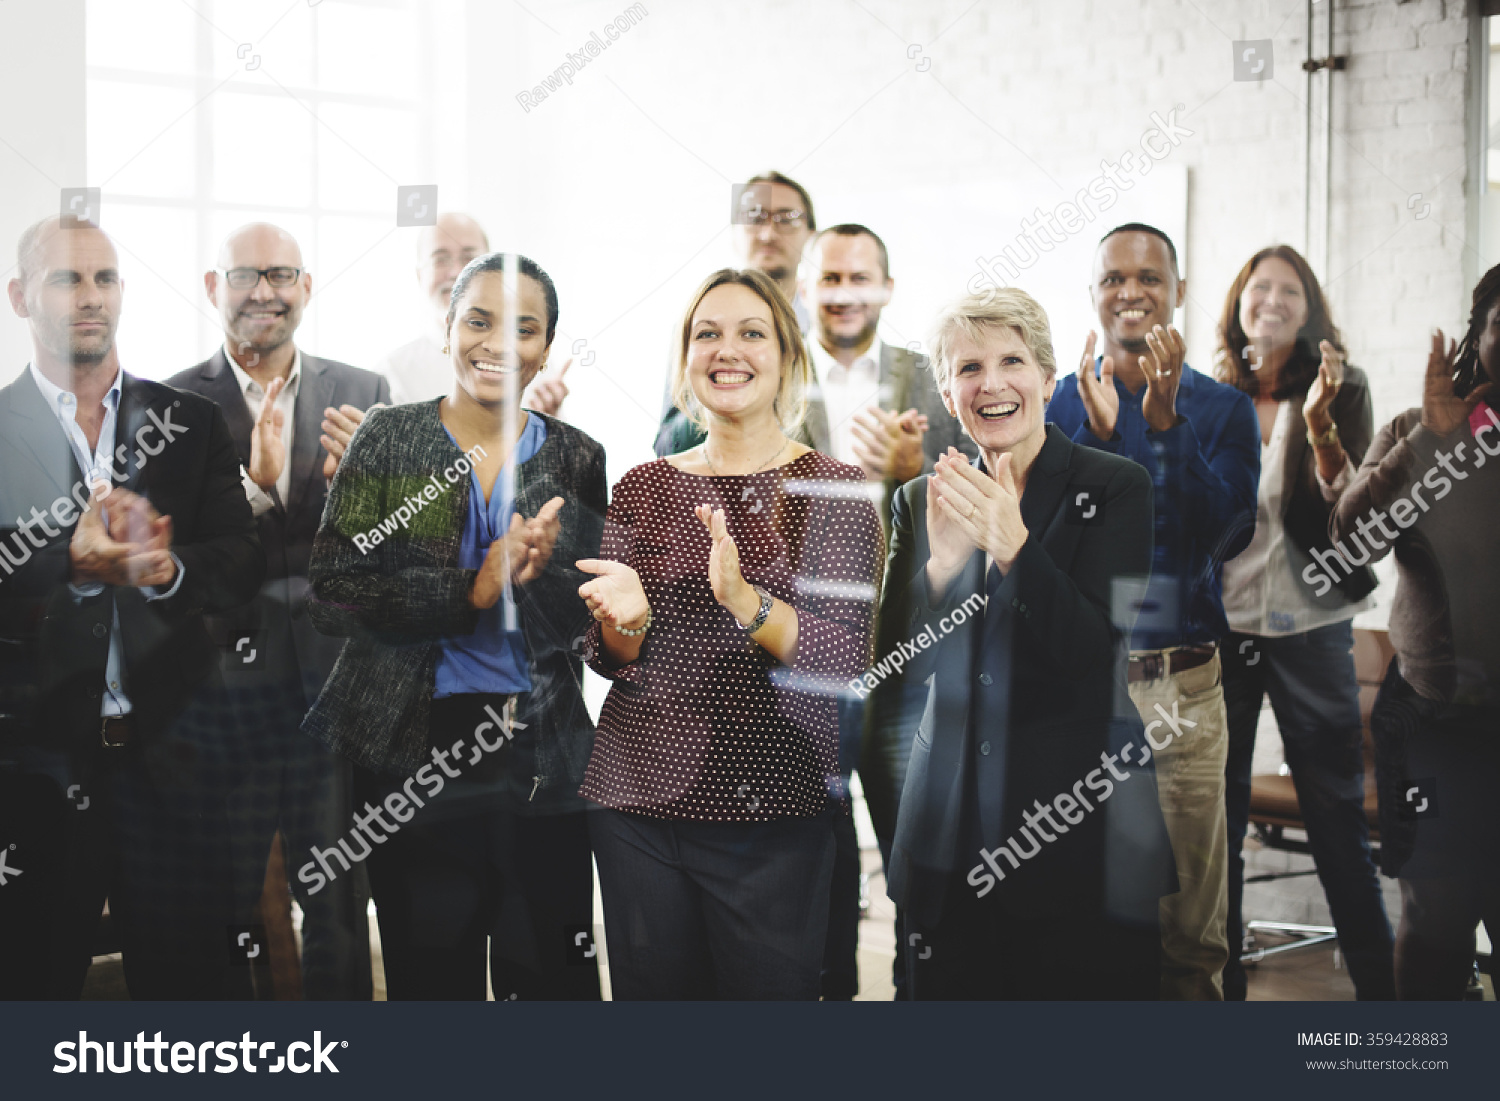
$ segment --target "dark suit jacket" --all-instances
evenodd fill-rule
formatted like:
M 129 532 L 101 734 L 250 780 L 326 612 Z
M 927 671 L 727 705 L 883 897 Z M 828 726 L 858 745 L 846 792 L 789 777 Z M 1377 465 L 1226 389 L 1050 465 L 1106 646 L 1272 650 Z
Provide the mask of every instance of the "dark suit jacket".
M 1293 420 L 1284 458 L 1283 509 L 1282 521 L 1288 541 L 1288 563 L 1299 584 L 1306 566 L 1314 562 L 1312 550 L 1331 550 L 1329 527 L 1334 504 L 1325 500 L 1317 481 L 1315 451 L 1307 441 L 1307 427 L 1302 412 L 1305 393 L 1290 398 Z M 1343 380 L 1330 409 L 1343 446 L 1357 471 L 1369 447 L 1374 432 L 1371 400 L 1366 376 L 1360 369 L 1345 365 Z M 1311 587 L 1304 587 L 1309 599 L 1322 607 L 1334 608 L 1361 600 L 1378 584 L 1372 570 L 1366 566 L 1338 576 L 1333 589 L 1319 597 Z
M 354 438 L 335 477 L 311 557 L 309 613 L 318 631 L 349 638 L 326 685 L 304 722 L 303 731 L 366 768 L 396 776 L 410 775 L 430 760 L 429 714 L 442 638 L 472 633 L 479 618 L 468 597 L 477 571 L 457 566 L 472 479 L 464 475 L 422 509 L 408 527 L 397 527 L 365 555 L 353 541 L 392 515 L 403 500 L 452 468 L 462 455 L 444 431 L 436 399 L 372 411 Z M 576 795 L 592 747 L 594 728 L 582 701 L 580 653 L 591 617 L 577 589 L 590 578 L 573 566 L 577 559 L 598 557 L 607 502 L 604 453 L 600 444 L 566 423 L 534 412 L 545 421 L 548 435 L 539 452 L 517 469 L 516 508 L 530 518 L 554 495 L 565 499 L 559 536 L 544 574 L 515 592 L 529 659 L 532 688 L 518 703 L 517 719 L 527 725 L 504 752 L 513 756 L 508 776 L 522 785 L 508 792 L 524 809 L 583 809 Z
M 266 650 L 266 676 L 282 681 L 322 683 L 332 669 L 341 644 L 316 632 L 306 614 L 307 569 L 313 542 L 328 494 L 322 469 L 327 453 L 320 443 L 323 409 L 348 404 L 362 410 L 391 401 L 388 381 L 376 373 L 302 353 L 302 376 L 295 404 L 288 499 L 256 518 L 266 562 L 265 581 L 255 602 L 210 622 L 221 644 L 255 631 Z M 240 465 L 249 465 L 253 419 L 222 346 L 209 359 L 171 378 L 169 384 L 211 398 L 223 410 Z
M 1056 426 L 1048 426 L 1046 441 L 1029 475 L 1021 505 L 1029 537 L 985 608 L 942 635 L 956 609 L 985 589 L 984 554 L 978 550 L 939 602 L 930 601 L 924 573 L 929 554 L 926 521 L 928 478 L 911 481 L 897 494 L 882 606 L 879 654 L 886 655 L 927 628 L 940 637 L 911 657 L 897 683 L 927 683 L 926 703 L 906 776 L 891 857 L 890 895 L 922 925 L 940 918 L 944 893 L 980 861 L 979 844 L 991 850 L 1018 832 L 1035 799 L 1046 805 L 1096 773 L 1095 799 L 1105 774 L 1100 756 L 1131 740 L 1143 748 L 1142 725 L 1126 692 L 1124 673 L 1132 611 L 1116 608 L 1115 580 L 1148 574 L 1152 543 L 1152 485 L 1146 472 L 1133 462 L 1070 442 Z M 1121 920 L 1154 921 L 1158 897 L 1175 889 L 1170 850 L 1158 804 L 1153 770 L 1118 765 L 1130 774 L 1092 812 L 993 888 L 1004 911 L 1029 922 L 1054 914 L 1107 914 Z
M 71 571 L 69 548 L 79 509 L 64 502 L 87 500 L 87 487 L 62 428 L 28 371 L 0 393 L 0 542 L 31 553 L 0 575 L 0 740 L 79 750 L 98 745 L 101 703 L 113 611 L 119 611 L 129 698 L 141 738 L 160 737 L 199 687 L 216 679 L 217 652 L 204 625 L 204 613 L 229 609 L 250 599 L 261 582 L 263 560 L 224 416 L 211 401 L 124 374 L 116 430 L 118 484 L 146 497 L 173 525 L 173 550 L 183 565 L 182 585 L 172 597 L 149 602 L 139 588 L 107 587 L 97 596 L 75 598 L 67 585 Z M 52 513 L 50 536 L 37 524 L 30 531 L 43 546 L 28 544 L 14 522 L 29 517 L 33 508 Z

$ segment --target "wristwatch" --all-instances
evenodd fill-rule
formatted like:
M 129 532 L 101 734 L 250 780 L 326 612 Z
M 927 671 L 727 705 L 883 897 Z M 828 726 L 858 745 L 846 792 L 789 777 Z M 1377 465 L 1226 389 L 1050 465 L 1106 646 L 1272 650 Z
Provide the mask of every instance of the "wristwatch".
M 752 585 L 752 589 L 760 598 L 760 605 L 756 615 L 749 624 L 740 625 L 747 635 L 752 635 L 764 625 L 772 609 L 774 601 L 770 593 L 758 585 Z
M 1336 424 L 1331 424 L 1327 432 L 1320 436 L 1315 436 L 1309 428 L 1308 435 L 1308 442 L 1312 447 L 1327 446 L 1335 444 L 1339 441 L 1338 429 Z

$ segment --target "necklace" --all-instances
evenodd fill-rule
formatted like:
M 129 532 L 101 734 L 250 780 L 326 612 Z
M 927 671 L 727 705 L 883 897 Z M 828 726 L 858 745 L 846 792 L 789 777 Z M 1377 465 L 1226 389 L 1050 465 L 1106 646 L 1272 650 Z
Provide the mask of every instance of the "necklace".
M 751 472 L 752 476 L 761 472 L 783 453 L 791 441 L 784 436 L 781 444 L 775 452 L 756 470 Z M 702 446 L 703 456 L 713 476 L 720 476 L 709 455 L 707 448 L 707 441 Z

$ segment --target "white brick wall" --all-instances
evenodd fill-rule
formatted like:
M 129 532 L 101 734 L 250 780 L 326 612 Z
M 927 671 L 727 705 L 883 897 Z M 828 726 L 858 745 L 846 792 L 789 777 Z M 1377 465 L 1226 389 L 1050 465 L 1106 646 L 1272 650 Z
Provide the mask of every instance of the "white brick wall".
M 1303 243 L 1304 8 L 1296 1 L 1063 0 L 1050 4 L 997 0 L 704 2 L 655 1 L 649 17 L 593 68 L 519 124 L 524 143 L 550 161 L 587 149 L 587 172 L 554 174 L 529 194 L 552 231 L 598 203 L 601 172 L 626 208 L 670 205 L 674 218 L 637 238 L 640 292 L 667 281 L 614 329 L 645 341 L 649 353 L 612 349 L 642 393 L 656 386 L 663 336 L 687 290 L 711 265 L 729 261 L 727 236 L 673 276 L 723 219 L 725 181 L 766 165 L 790 171 L 818 194 L 854 173 L 879 174 L 889 189 L 1007 173 L 1040 178 L 1027 159 L 1059 179 L 1097 170 L 1098 159 L 1136 146 L 1151 114 L 1182 103 L 1181 119 L 1196 132 L 1171 158 L 1189 168 L 1188 238 L 1184 258 L 1191 300 L 1182 317 L 1195 365 L 1209 366 L 1222 296 L 1240 264 L 1263 244 Z M 1459 331 L 1466 314 L 1463 262 L 1468 19 L 1462 0 L 1337 0 L 1336 48 L 1351 60 L 1336 78 L 1331 270 L 1322 274 L 1353 360 L 1372 374 L 1378 421 L 1415 401 L 1430 326 Z M 527 44 L 517 64 L 544 73 L 620 5 L 603 0 L 570 5 L 547 20 L 557 36 L 518 15 Z M 640 423 L 623 424 L 617 395 L 604 391 L 594 426 L 624 466 L 646 455 Z M 1275 80 L 1264 84 L 1232 81 L 1232 40 L 1270 37 L 1275 43 Z M 602 231 L 629 239 L 642 231 L 634 223 L 606 228 L 584 219 L 577 244 Z M 580 289 L 589 314 L 599 273 L 581 271 L 564 286 Z M 913 209 L 910 225 L 878 227 L 893 239 L 921 230 L 922 210 Z M 1058 332 L 1059 355 L 1070 362 L 1083 334 Z M 618 273 L 609 273 L 597 301 L 620 301 Z M 1046 208 L 1067 196 L 1041 181 L 1035 199 Z M 912 43 L 933 63 L 925 74 L 905 54 Z M 1004 242 L 975 241 L 975 254 L 994 255 Z M 642 166 L 638 178 L 618 179 L 621 163 Z M 1084 231 L 1097 236 L 1109 213 Z M 597 319 L 573 316 L 584 332 Z

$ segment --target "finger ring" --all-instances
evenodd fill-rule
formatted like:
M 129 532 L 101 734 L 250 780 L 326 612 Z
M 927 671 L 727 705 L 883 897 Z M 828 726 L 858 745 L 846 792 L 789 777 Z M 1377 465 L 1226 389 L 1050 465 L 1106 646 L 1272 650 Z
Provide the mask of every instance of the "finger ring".
M 969 511 L 966 515 L 966 518 L 971 518 L 977 510 L 977 506 L 971 504 Z

